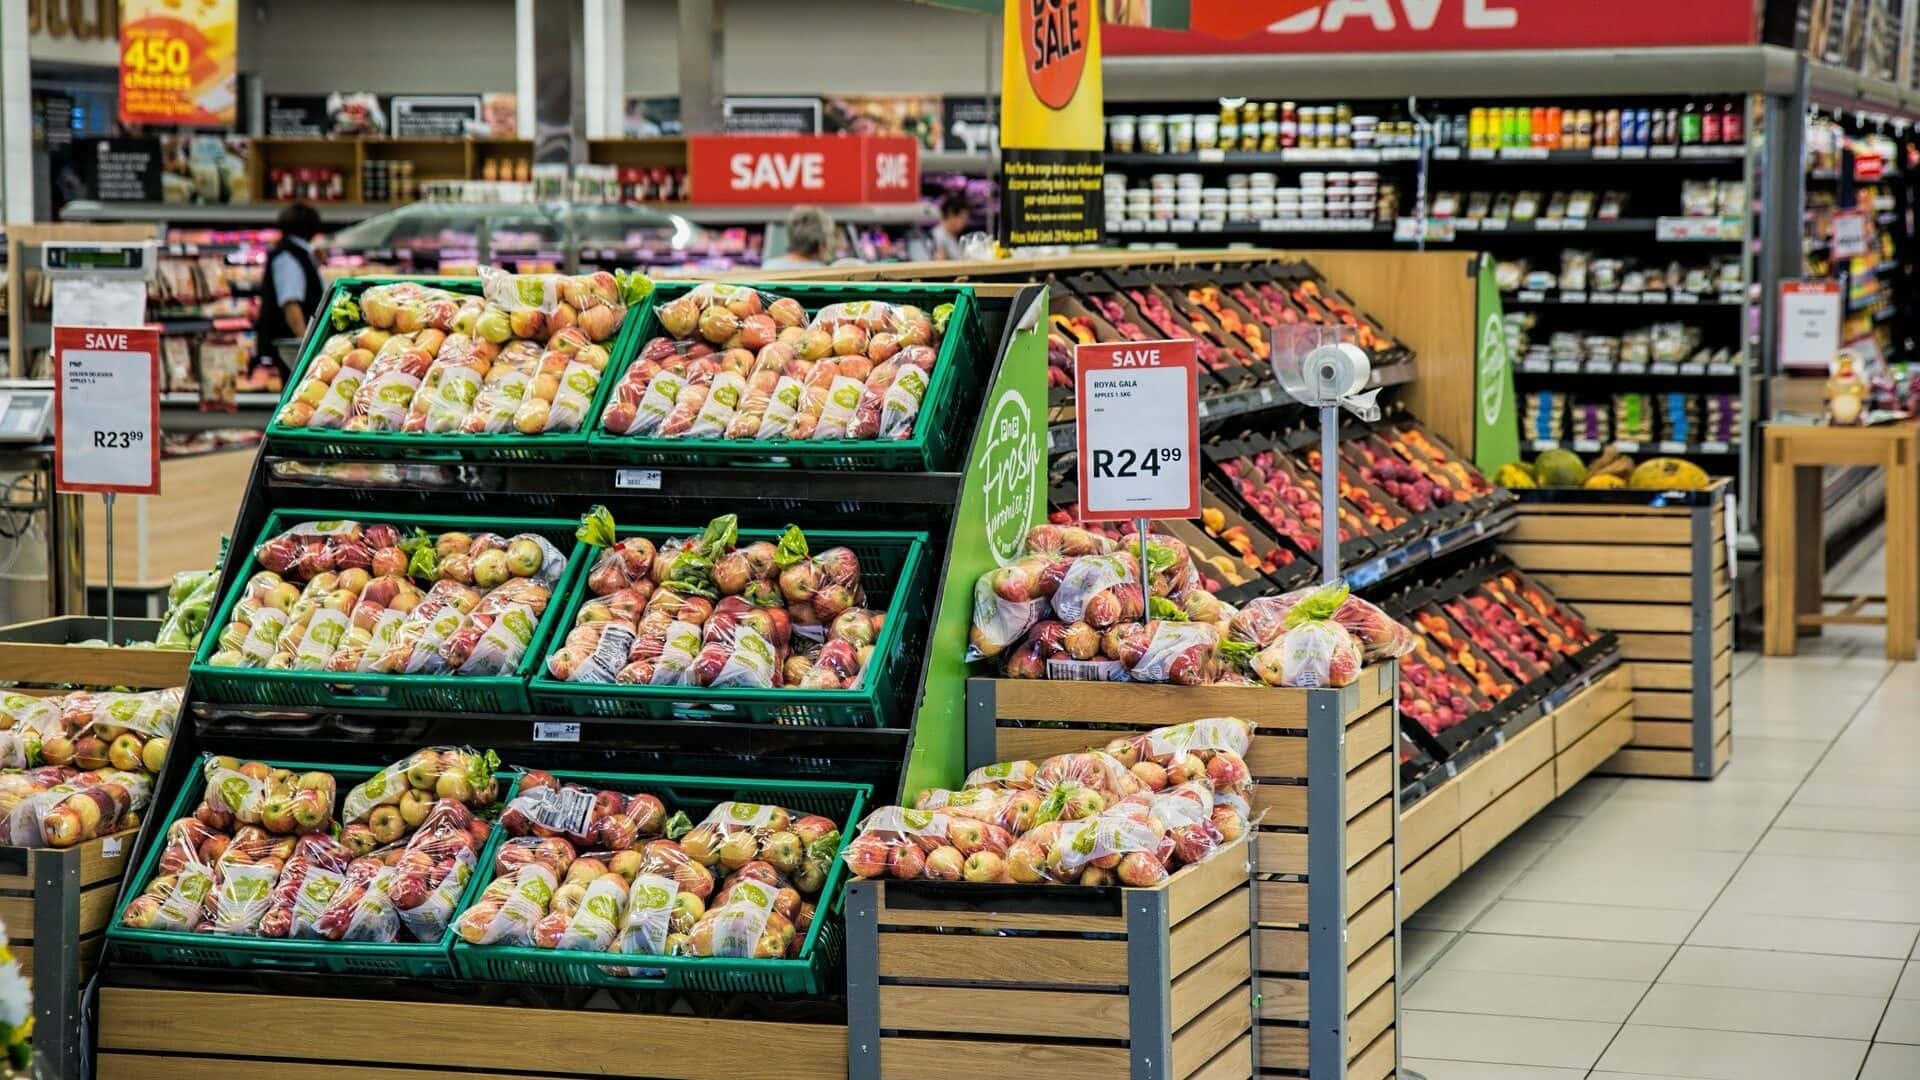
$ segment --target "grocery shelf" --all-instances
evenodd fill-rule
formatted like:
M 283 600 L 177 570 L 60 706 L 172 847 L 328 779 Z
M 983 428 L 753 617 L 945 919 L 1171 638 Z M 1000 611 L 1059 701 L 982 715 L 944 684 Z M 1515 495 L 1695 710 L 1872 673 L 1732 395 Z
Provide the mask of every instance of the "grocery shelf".
M 1542 305 L 1593 306 L 1710 306 L 1743 307 L 1747 302 L 1742 295 L 1730 293 L 1698 293 L 1679 290 L 1635 293 L 1569 290 L 1541 290 L 1521 289 L 1501 293 L 1503 304 L 1534 306 Z
M 1487 515 L 1421 539 L 1341 570 L 1352 588 L 1364 590 L 1385 582 L 1434 559 L 1457 552 L 1510 531 L 1517 522 L 1517 511 L 1511 505 L 1502 507 Z
M 1476 164 L 1661 164 L 1744 161 L 1747 148 L 1742 144 L 1722 145 L 1680 145 L 1600 147 L 1587 149 L 1564 149 L 1540 147 L 1477 149 L 1454 146 L 1433 148 L 1431 160 L 1438 162 L 1466 162 Z
M 1531 452 L 1537 453 L 1565 448 L 1576 453 L 1599 453 L 1611 445 L 1625 454 L 1648 452 L 1663 455 L 1701 456 L 1736 454 L 1739 448 L 1739 442 L 1719 441 L 1685 442 L 1666 440 L 1643 442 L 1633 440 L 1541 439 L 1527 439 L 1522 442 Z
M 1590 360 L 1565 360 L 1541 361 L 1524 359 L 1514 363 L 1513 370 L 1518 374 L 1534 375 L 1649 376 L 1723 378 L 1739 376 L 1744 368 L 1739 364 L 1691 361 L 1683 362 L 1663 361 L 1641 362 L 1602 362 Z

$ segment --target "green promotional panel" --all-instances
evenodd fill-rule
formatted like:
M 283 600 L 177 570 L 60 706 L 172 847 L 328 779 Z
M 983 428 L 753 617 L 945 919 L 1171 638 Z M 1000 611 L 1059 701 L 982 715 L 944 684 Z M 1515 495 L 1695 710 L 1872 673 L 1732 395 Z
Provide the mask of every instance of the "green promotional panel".
M 964 773 L 965 682 L 969 672 L 965 657 L 976 581 L 984 573 L 1019 556 L 1028 529 L 1044 520 L 1046 484 L 1046 292 L 1038 289 L 1032 308 L 1015 316 L 1017 328 L 986 398 L 981 421 L 974 437 L 951 538 L 948 572 L 930 637 L 928 674 L 903 785 L 904 792 L 958 784 Z
M 1489 474 L 1500 466 L 1520 459 L 1515 385 L 1504 325 L 1503 309 L 1491 259 L 1482 255 L 1478 274 L 1475 318 L 1476 348 L 1474 464 Z

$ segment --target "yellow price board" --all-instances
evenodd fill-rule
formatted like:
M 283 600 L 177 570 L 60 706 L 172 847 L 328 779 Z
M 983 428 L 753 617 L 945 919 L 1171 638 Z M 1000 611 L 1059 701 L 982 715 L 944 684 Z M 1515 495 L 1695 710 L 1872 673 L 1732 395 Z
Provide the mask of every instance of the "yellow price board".
M 235 123 L 236 89 L 236 0 L 123 0 L 119 68 L 119 118 L 123 123 L 226 127 Z

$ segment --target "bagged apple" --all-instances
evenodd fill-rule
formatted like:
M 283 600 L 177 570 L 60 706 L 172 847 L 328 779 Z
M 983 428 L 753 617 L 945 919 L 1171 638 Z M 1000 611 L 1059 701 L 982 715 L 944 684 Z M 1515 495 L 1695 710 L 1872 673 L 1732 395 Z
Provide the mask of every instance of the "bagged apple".
M 518 789 L 501 816 L 501 824 L 511 836 L 564 836 L 577 844 L 617 851 L 633 848 L 639 840 L 665 835 L 675 836 L 685 832 L 689 823 L 684 813 L 669 814 L 660 798 L 644 792 L 629 794 L 560 782 L 548 772 L 530 771 L 522 775 Z
M 259 936 L 273 938 L 318 938 L 317 921 L 345 881 L 345 873 L 353 858 L 344 846 L 325 833 L 312 833 L 301 837 L 275 884 L 269 907 L 259 922 Z
M 493 750 L 482 752 L 469 747 L 436 747 L 419 750 L 348 790 L 342 805 L 341 822 L 349 825 L 364 822 L 376 827 L 376 832 L 387 831 L 380 826 L 392 825 L 393 836 L 380 838 L 381 844 L 397 841 L 405 826 L 397 808 L 408 791 L 430 793 L 438 799 L 451 799 L 477 809 L 496 801 L 498 790 L 495 772 L 500 762 Z M 378 812 L 384 809 L 392 810 L 391 820 Z
M 215 872 L 210 860 L 203 859 L 192 841 L 186 836 L 168 837 L 166 856 L 176 868 L 170 871 L 164 870 L 150 881 L 140 895 L 129 901 L 122 915 L 122 924 L 133 929 L 188 931 L 197 929 L 205 915 L 206 901 L 215 888 Z
M 829 865 L 841 839 L 839 828 L 829 819 L 816 815 L 796 815 L 776 805 L 729 801 L 716 805 L 699 824 L 679 838 L 680 847 L 694 860 L 711 869 L 717 866 L 731 872 L 755 860 L 767 862 L 783 874 L 803 875 L 803 867 L 820 861 Z
M 494 879 L 474 904 L 459 916 L 455 923 L 456 932 L 470 944 L 524 946 L 532 943 L 534 926 L 545 916 L 558 884 L 558 877 L 550 865 L 531 860 Z
M 448 798 L 436 801 L 410 838 L 395 865 L 388 893 L 402 924 L 418 942 L 439 941 L 469 880 L 488 831 L 484 822 L 476 820 L 464 804 Z
M 398 940 L 401 924 L 389 892 L 395 873 L 394 869 L 376 856 L 364 856 L 354 860 L 347 869 L 342 885 L 315 921 L 315 928 L 324 939 L 335 941 L 360 941 L 390 943 Z

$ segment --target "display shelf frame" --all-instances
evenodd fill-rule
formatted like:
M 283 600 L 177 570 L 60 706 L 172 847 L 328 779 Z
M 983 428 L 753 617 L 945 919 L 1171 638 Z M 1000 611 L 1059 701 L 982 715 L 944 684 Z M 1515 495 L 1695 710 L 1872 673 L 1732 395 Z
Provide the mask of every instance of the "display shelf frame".
M 1363 667 L 1357 682 L 1341 689 L 1301 690 L 1283 688 L 1076 683 L 1070 696 L 1046 695 L 1047 681 L 976 678 L 968 680 L 966 761 L 972 766 L 1101 746 L 1115 736 L 1205 716 L 1240 716 L 1254 722 L 1255 736 L 1246 759 L 1255 780 L 1254 812 L 1264 816 L 1252 833 L 1259 870 L 1254 892 L 1257 950 L 1256 1074 L 1298 1070 L 1337 1080 L 1378 1080 L 1393 1075 L 1398 1062 L 1399 970 L 1399 790 L 1393 760 L 1399 725 L 1396 662 Z
M 1520 521 L 1502 548 L 1523 572 L 1581 613 L 1594 627 L 1615 632 L 1630 670 L 1636 705 L 1634 739 L 1600 771 L 1620 775 L 1711 779 L 1729 762 L 1732 750 L 1732 666 L 1735 564 L 1728 533 L 1729 482 L 1722 477 L 1703 490 L 1585 489 L 1542 488 L 1520 491 Z

